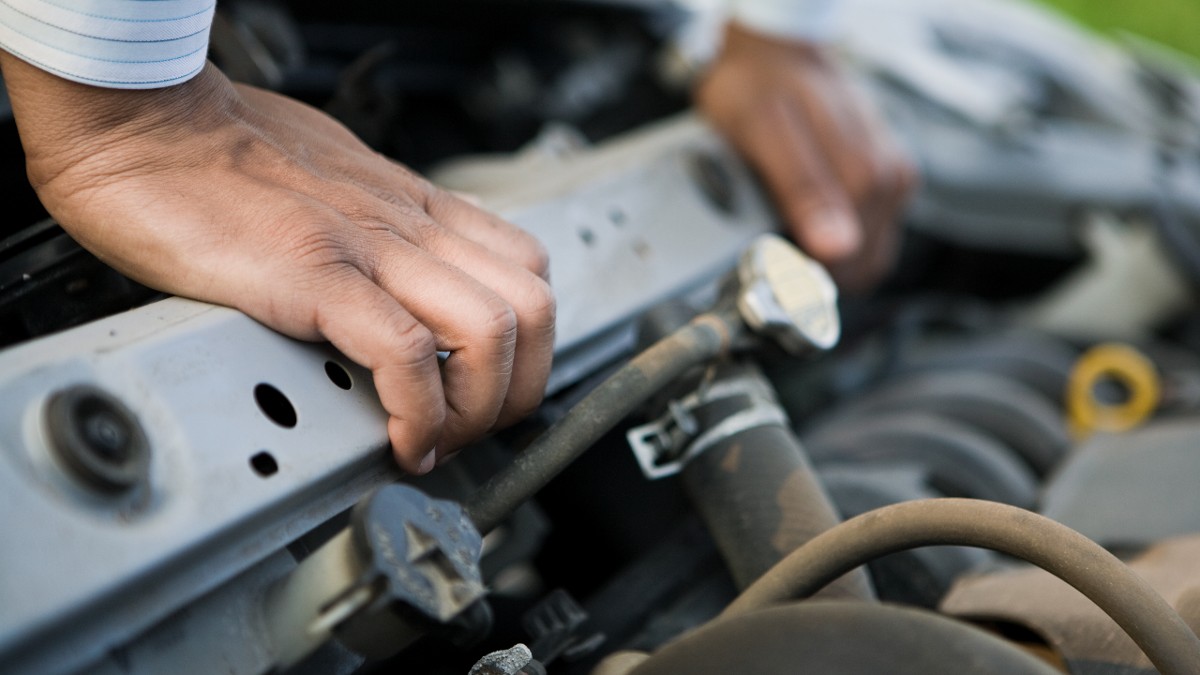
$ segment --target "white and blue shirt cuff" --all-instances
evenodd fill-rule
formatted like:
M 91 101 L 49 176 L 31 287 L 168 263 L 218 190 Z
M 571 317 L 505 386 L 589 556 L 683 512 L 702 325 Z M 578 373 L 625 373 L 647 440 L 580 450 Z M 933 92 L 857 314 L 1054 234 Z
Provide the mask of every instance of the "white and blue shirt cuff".
M 125 89 L 147 89 L 165 87 L 184 82 L 198 74 L 205 65 L 209 36 L 216 0 L 0 0 L 0 47 L 26 62 L 66 79 L 94 86 Z
M 837 0 L 732 0 L 729 7 L 729 17 L 754 30 L 774 37 L 811 42 L 825 42 L 835 39 L 840 28 Z

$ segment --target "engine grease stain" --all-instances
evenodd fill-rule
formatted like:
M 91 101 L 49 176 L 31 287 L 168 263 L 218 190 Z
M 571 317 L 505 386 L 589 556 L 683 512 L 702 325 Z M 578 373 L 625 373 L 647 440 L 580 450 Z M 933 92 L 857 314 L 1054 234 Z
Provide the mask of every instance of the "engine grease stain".
M 814 526 L 812 508 L 806 502 L 803 495 L 812 489 L 811 482 L 804 470 L 796 469 L 789 473 L 780 486 L 776 496 L 776 503 L 779 508 L 779 526 L 771 540 L 772 547 L 784 557 L 817 534 L 823 529 L 818 525 Z
M 742 445 L 739 443 L 734 443 L 727 451 L 724 458 L 720 461 L 720 468 L 724 471 L 731 474 L 737 473 L 740 465 L 742 450 Z

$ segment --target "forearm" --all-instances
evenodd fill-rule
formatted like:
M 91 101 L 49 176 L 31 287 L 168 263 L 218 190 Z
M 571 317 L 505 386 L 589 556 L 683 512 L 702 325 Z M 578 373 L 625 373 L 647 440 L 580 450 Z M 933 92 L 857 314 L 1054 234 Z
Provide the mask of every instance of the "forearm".
M 0 61 L 25 149 L 35 157 L 47 148 L 87 143 L 89 137 L 136 123 L 140 132 L 147 117 L 181 114 L 184 105 L 197 105 L 196 86 L 179 87 L 204 72 L 208 37 L 215 5 L 214 0 L 72 0 L 68 3 L 52 0 L 0 0 Z
M 30 179 L 38 188 L 73 164 L 86 161 L 101 149 L 92 146 L 100 141 L 108 144 L 161 130 L 165 133 L 178 133 L 178 127 L 168 122 L 207 107 L 219 107 L 231 97 L 222 94 L 228 85 L 213 66 L 185 83 L 168 88 L 144 90 L 123 90 L 87 85 L 65 79 L 31 64 L 5 51 L 0 51 L 0 69 L 3 73 L 22 143 L 26 152 Z

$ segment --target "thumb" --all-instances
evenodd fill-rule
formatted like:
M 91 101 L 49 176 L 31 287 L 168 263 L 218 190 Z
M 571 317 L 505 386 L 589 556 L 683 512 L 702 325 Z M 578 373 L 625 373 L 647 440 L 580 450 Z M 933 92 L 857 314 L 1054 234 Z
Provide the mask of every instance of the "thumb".
M 863 242 L 863 233 L 861 221 L 852 210 L 834 200 L 814 199 L 814 195 L 796 194 L 784 207 L 787 229 L 790 236 L 813 257 L 824 263 L 832 263 L 845 260 L 853 256 L 861 249 Z
M 845 189 L 836 178 L 811 129 L 795 118 L 788 106 L 777 101 L 765 107 L 733 133 L 744 155 L 758 171 L 783 216 L 788 234 L 807 252 L 822 263 L 832 263 L 850 258 L 859 251 L 863 242 L 862 224 Z

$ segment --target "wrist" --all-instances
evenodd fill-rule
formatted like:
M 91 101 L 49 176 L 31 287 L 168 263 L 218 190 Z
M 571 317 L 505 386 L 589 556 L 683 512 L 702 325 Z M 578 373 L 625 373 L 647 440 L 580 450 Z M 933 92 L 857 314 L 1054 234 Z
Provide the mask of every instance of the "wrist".
M 182 129 L 196 131 L 194 121 L 207 115 L 229 110 L 238 101 L 236 92 L 224 75 L 209 62 L 197 76 L 179 85 L 157 89 L 132 90 L 103 88 L 74 82 L 40 69 L 0 50 L 0 64 L 8 90 L 14 116 L 27 160 L 31 182 L 37 187 L 81 159 L 102 153 L 105 147 L 124 139 L 145 138 L 158 134 L 170 134 Z
M 828 57 L 828 46 L 823 42 L 784 37 L 764 32 L 738 21 L 731 21 L 726 24 L 722 49 L 722 57 L 752 56 L 756 58 L 769 57 L 792 59 L 800 58 L 823 63 Z

